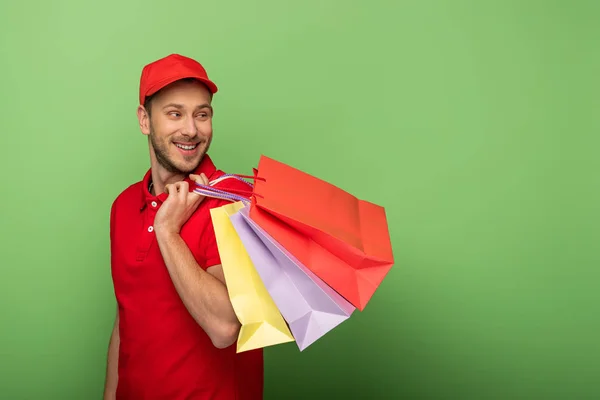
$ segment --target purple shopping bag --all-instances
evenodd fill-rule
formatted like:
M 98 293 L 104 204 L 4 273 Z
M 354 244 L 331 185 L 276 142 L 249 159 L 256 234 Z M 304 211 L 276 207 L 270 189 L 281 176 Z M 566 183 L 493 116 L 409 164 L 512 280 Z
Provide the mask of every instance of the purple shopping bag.
M 231 221 L 265 287 L 289 326 L 298 346 L 301 351 L 349 318 L 356 308 L 304 266 L 255 223 L 249 216 L 248 204 L 230 217 Z

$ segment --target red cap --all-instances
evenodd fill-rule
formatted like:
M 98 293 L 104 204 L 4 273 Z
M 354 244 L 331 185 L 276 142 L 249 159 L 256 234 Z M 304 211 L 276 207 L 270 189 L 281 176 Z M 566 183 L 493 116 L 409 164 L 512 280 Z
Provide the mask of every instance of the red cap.
M 155 93 L 164 87 L 178 80 L 185 78 L 194 78 L 205 84 L 213 94 L 217 92 L 217 86 L 209 79 L 206 71 L 202 65 L 193 59 L 177 54 L 170 55 L 155 61 L 149 64 L 144 67 L 141 76 L 139 97 L 140 105 L 143 105 L 146 97 Z

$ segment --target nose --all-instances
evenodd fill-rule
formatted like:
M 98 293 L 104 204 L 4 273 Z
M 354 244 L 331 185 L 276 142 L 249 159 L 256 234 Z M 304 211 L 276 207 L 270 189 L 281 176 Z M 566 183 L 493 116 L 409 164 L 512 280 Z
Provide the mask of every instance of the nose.
M 184 136 L 188 136 L 192 137 L 196 136 L 198 132 L 196 124 L 196 122 L 193 117 L 190 117 L 185 119 L 181 131 Z

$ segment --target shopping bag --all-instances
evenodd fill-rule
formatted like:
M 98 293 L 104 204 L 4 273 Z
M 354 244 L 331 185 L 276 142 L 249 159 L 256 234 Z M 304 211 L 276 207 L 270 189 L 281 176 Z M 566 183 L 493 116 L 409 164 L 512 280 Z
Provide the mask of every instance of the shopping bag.
M 216 238 L 218 249 L 230 299 L 234 310 L 241 324 L 237 342 L 237 353 L 283 343 L 294 341 L 293 336 L 277 307 L 265 287 L 229 218 L 233 214 L 243 207 L 243 202 L 237 201 L 210 210 Z
M 289 326 L 299 348 L 301 352 L 330 331 L 349 318 L 355 309 L 351 304 L 322 281 L 275 241 L 254 222 L 250 219 L 248 207 L 244 207 L 229 217 L 238 235 L 271 297 Z
M 380 206 L 361 199 L 325 181 L 263 155 L 255 172 L 257 178 L 253 190 L 249 216 L 268 234 L 310 270 L 357 308 L 362 311 L 394 264 L 394 260 L 385 209 Z
M 268 234 L 300 262 L 362 312 L 394 264 L 394 260 L 385 209 L 379 205 L 360 199 L 332 184 L 268 157 L 262 155 L 253 176 L 235 175 L 231 174 L 219 179 L 238 178 L 252 178 L 256 183 L 249 185 L 249 191 L 234 192 L 215 189 L 213 182 L 195 189 L 198 193 L 215 196 L 227 196 L 250 204 L 249 216 Z

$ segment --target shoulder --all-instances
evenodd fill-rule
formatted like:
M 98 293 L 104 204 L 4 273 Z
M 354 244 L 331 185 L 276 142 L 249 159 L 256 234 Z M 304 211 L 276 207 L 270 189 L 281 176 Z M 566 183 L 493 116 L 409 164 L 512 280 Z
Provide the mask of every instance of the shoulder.
M 112 205 L 114 209 L 114 207 L 134 202 L 139 203 L 141 196 L 141 192 L 142 180 L 132 184 L 127 187 L 120 192 L 113 201 Z

